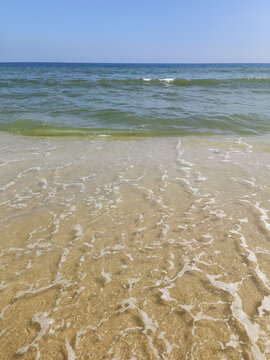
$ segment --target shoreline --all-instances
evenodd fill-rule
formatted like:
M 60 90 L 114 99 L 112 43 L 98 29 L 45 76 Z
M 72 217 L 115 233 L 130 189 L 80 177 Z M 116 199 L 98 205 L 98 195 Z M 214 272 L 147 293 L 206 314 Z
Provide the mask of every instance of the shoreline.
M 206 132 L 198 132 L 190 131 L 186 132 L 180 131 L 173 131 L 166 132 L 156 131 L 124 130 L 114 129 L 70 129 L 63 129 L 55 127 L 57 128 L 39 129 L 5 130 L 0 129 L 0 134 L 6 134 L 30 138 L 38 138 L 42 139 L 46 138 L 50 139 L 54 138 L 79 139 L 91 139 L 95 140 L 100 139 L 123 140 L 149 139 L 178 138 L 194 138 L 203 139 L 208 137 L 211 138 L 232 138 L 232 139 L 245 137 L 251 139 L 269 139 L 270 133 L 240 132 Z
M 127 141 L 98 138 L 92 141 L 82 138 L 46 138 L 19 136 L 1 133 L 1 164 L 0 193 L 1 239 L 0 243 L 1 273 L 0 332 L 1 336 L 0 351 L 8 356 L 53 357 L 56 353 L 86 359 L 90 356 L 111 359 L 116 357 L 161 358 L 200 358 L 214 355 L 231 358 L 266 358 L 270 352 L 268 338 L 270 289 L 269 244 L 270 221 L 268 216 L 270 192 L 269 141 L 258 141 L 252 137 L 200 137 L 150 138 Z M 21 333 L 20 337 L 15 339 L 13 333 Z

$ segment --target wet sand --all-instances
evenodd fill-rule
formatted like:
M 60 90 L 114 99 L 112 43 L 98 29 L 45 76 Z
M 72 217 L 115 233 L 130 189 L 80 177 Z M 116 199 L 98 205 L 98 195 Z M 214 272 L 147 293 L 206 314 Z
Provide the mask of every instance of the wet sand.
M 268 139 L 252 137 L 197 137 L 120 140 L 23 137 L 0 133 L 0 292 L 0 359 L 255 359 L 270 359 L 270 201 L 270 148 Z

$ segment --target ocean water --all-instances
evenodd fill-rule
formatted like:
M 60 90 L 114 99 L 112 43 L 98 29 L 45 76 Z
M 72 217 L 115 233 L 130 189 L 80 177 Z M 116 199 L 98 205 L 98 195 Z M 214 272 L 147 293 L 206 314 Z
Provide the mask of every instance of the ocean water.
M 103 65 L 71 64 L 0 64 L 0 115 L 0 295 L 0 359 L 135 360 L 203 360 L 266 360 L 270 359 L 270 218 L 269 65 Z
M 270 64 L 82 64 L 36 63 L 1 63 L 0 68 L 0 129 L 30 135 L 74 135 L 113 134 L 125 136 L 134 134 L 139 136 L 158 135 L 211 134 L 223 133 L 254 134 L 268 133 L 270 129 Z

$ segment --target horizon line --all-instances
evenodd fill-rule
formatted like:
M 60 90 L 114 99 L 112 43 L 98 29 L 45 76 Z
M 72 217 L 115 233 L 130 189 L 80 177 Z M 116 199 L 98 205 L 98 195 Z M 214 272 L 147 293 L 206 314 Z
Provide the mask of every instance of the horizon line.
M 196 65 L 196 64 L 200 65 L 207 64 L 270 64 L 270 62 L 103 62 L 89 61 L 91 62 L 85 61 L 0 61 L 0 64 L 15 63 L 33 63 L 42 64 L 46 63 L 55 64 L 133 64 L 135 65 L 139 64 L 160 65 L 164 64 L 165 65 L 181 65 L 192 64 Z

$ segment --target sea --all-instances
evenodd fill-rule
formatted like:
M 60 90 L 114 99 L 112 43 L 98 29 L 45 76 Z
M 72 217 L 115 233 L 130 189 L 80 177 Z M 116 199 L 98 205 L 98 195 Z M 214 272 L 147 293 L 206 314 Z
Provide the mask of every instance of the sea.
M 270 131 L 270 105 L 269 101 L 270 89 L 270 64 L 92 64 L 48 63 L 0 63 L 0 130 L 14 132 L 26 135 L 72 135 L 113 134 L 125 136 L 132 134 L 139 136 L 151 136 L 200 134 L 261 134 Z
M 270 64 L 93 64 L 53 63 L 0 63 L 0 359 L 40 359 L 181 360 L 270 359 Z

